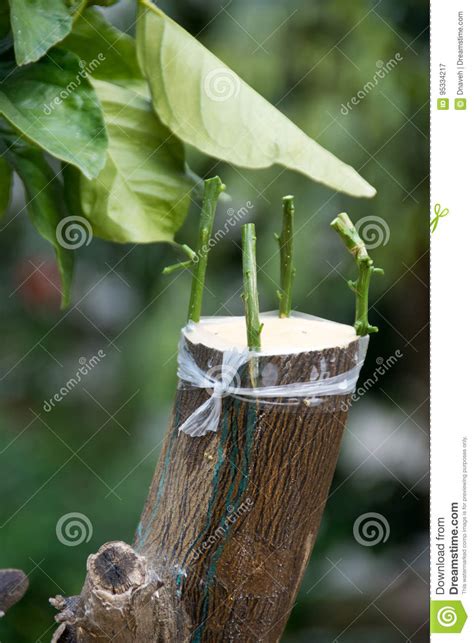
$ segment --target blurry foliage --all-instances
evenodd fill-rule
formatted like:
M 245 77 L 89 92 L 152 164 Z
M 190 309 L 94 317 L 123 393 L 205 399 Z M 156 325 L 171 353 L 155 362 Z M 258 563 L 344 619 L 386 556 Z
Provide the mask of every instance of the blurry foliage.
M 102 12 L 88 9 L 96 0 L 9 0 L 10 9 L 0 13 L 0 217 L 9 205 L 12 170 L 24 185 L 29 216 L 40 235 L 54 246 L 59 269 L 63 308 L 68 307 L 78 238 L 94 236 L 119 243 L 172 242 L 188 213 L 192 191 L 198 192 L 201 181 L 186 162 L 184 142 L 213 157 L 247 168 L 264 168 L 277 163 L 349 195 L 371 197 L 376 191 L 357 172 L 311 139 L 276 108 L 245 83 L 199 41 L 148 0 L 137 0 L 136 39 L 114 27 Z M 52 172 L 57 163 L 62 161 L 62 172 Z
M 234 1 L 222 7 L 218 1 L 191 0 L 163 3 L 165 9 L 309 134 L 359 171 L 379 192 L 371 202 L 338 195 L 299 175 L 278 168 L 251 172 L 217 164 L 191 150 L 192 165 L 202 176 L 220 173 L 233 200 L 220 205 L 215 229 L 225 222 L 227 209 L 253 204 L 244 220 L 257 222 L 261 310 L 277 308 L 278 249 L 272 233 L 280 228 L 280 198 L 287 193 L 295 194 L 297 211 L 297 273 L 293 302 L 298 309 L 352 324 L 354 300 L 344 280 L 353 276 L 354 265 L 328 224 L 339 211 L 346 210 L 354 221 L 369 215 L 384 217 L 390 228 L 389 244 L 370 250 L 375 262 L 385 268 L 385 277 L 373 281 L 371 319 L 381 330 L 372 338 L 361 382 L 373 373 L 377 357 L 388 357 L 398 348 L 405 356 L 358 402 L 351 415 L 336 476 L 316 547 L 284 640 L 291 642 L 332 642 L 399 573 L 401 577 L 383 597 L 385 611 L 412 641 L 427 641 L 426 628 L 411 636 L 426 621 L 427 587 L 401 560 L 413 561 L 427 545 L 427 438 L 420 432 L 427 427 L 428 218 L 428 10 L 426 3 L 364 0 Z M 79 592 L 84 578 L 86 556 L 110 539 L 132 539 L 160 448 L 176 382 L 175 357 L 180 326 L 184 325 L 190 281 L 188 273 L 161 277 L 162 268 L 176 259 L 173 249 L 164 245 L 119 247 L 97 240 L 79 251 L 73 308 L 60 314 L 50 248 L 35 236 L 25 221 L 21 189 L 15 184 L 13 201 L 0 240 L 2 317 L 0 329 L 4 340 L 1 362 L 0 465 L 1 567 L 18 566 L 31 573 L 29 594 L 0 623 L 0 640 L 19 642 L 50 640 L 54 615 L 46 600 L 53 594 Z M 204 314 L 242 314 L 239 230 L 237 225 L 211 252 Z M 343 643 L 400 641 L 400 635 L 376 609 L 370 608 L 338 639 Z M 387 543 L 368 549 L 355 543 L 351 528 L 359 514 L 376 511 L 386 516 L 392 530 Z M 62 545 L 55 534 L 57 519 L 73 510 L 87 515 L 94 527 L 91 540 L 73 548 Z M 75 371 L 80 357 L 94 355 L 102 347 L 107 356 L 81 383 L 67 398 L 48 414 L 41 407 Z M 339 110 L 375 74 L 377 60 L 389 61 L 399 51 L 404 60 L 345 117 Z M 133 30 L 134 2 L 121 2 L 106 11 L 120 28 Z M 356 441 L 369 434 L 371 451 L 387 437 L 393 475 Z M 177 240 L 187 242 L 195 236 L 199 204 L 195 204 Z M 335 562 L 363 591 L 362 596 L 327 560 Z M 418 558 L 414 568 L 426 577 L 427 557 Z M 352 445 L 363 453 L 355 466 Z

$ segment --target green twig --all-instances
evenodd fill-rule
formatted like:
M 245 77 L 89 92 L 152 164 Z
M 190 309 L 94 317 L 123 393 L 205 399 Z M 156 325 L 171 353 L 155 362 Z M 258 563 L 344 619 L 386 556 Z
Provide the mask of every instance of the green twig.
M 338 233 L 349 252 L 353 255 L 357 265 L 359 273 L 357 281 L 348 281 L 349 287 L 355 292 L 356 296 L 355 325 L 354 325 L 357 335 L 363 336 L 373 332 L 378 332 L 378 328 L 369 324 L 368 319 L 368 297 L 370 282 L 372 274 L 385 274 L 382 269 L 374 267 L 373 261 L 368 255 L 367 250 L 354 225 L 346 213 L 340 213 L 338 217 L 331 222 L 331 225 Z
M 281 235 L 274 234 L 280 246 L 280 288 L 277 292 L 280 304 L 279 309 L 279 314 L 280 318 L 286 318 L 290 316 L 291 312 L 292 289 L 295 273 L 295 269 L 293 259 L 293 240 L 294 218 L 295 209 L 293 196 L 287 196 L 283 198 L 283 221 Z
M 184 269 L 191 268 L 194 262 L 197 261 L 197 256 L 195 252 L 191 248 L 185 244 L 175 244 L 185 255 L 189 257 L 189 259 L 166 267 L 163 270 L 163 274 L 166 275 L 170 274 L 180 269 Z
M 255 225 L 250 223 L 242 227 L 243 274 L 244 286 L 243 296 L 245 311 L 247 334 L 247 341 L 249 350 L 254 351 L 259 351 L 261 347 L 261 333 L 263 325 L 259 319 L 259 308 L 257 282 L 256 273 L 257 273 L 256 262 L 256 242 Z
M 204 189 L 203 202 L 201 214 L 198 241 L 198 248 L 196 253 L 196 257 L 193 261 L 194 265 L 190 299 L 188 314 L 188 319 L 197 323 L 200 321 L 201 312 L 209 248 L 209 242 L 211 237 L 217 203 L 219 196 L 225 189 L 225 186 L 217 176 L 211 179 L 207 179 L 204 183 Z

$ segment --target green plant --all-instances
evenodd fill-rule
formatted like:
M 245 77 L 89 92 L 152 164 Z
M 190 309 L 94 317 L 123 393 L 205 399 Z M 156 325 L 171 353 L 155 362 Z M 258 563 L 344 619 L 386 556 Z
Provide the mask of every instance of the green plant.
M 209 243 L 212 232 L 218 198 L 221 192 L 225 191 L 225 186 L 218 176 L 205 181 L 204 190 L 203 204 L 200 222 L 198 241 L 198 250 L 196 255 L 192 262 L 194 265 L 191 291 L 188 315 L 188 320 L 196 322 L 200 321 L 207 263 L 209 248 Z
M 245 311 L 247 334 L 247 343 L 250 351 L 259 351 L 261 347 L 261 334 L 263 326 L 259 318 L 259 307 L 257 282 L 256 241 L 255 225 L 252 223 L 242 226 L 243 277 L 243 299 Z
M 348 280 L 348 286 L 356 294 L 355 317 L 354 327 L 357 335 L 362 336 L 372 333 L 378 332 L 378 328 L 370 324 L 368 320 L 368 314 L 369 306 L 368 301 L 370 281 L 373 274 L 384 275 L 383 269 L 375 267 L 373 261 L 367 253 L 367 249 L 356 228 L 349 217 L 346 213 L 340 213 L 330 224 L 340 236 L 347 249 L 354 258 L 358 269 L 358 277 L 356 281 Z
M 279 245 L 280 253 L 280 288 L 277 292 L 279 303 L 279 317 L 284 318 L 289 317 L 291 313 L 291 304 L 293 283 L 296 271 L 294 264 L 293 251 L 294 216 L 295 212 L 294 201 L 294 196 L 287 196 L 283 198 L 283 217 L 282 230 L 280 235 L 275 233 L 275 237 Z
M 185 143 L 213 157 L 247 168 L 264 168 L 276 163 L 298 171 L 314 180 L 358 197 L 371 197 L 376 192 L 357 172 L 313 141 L 181 27 L 148 0 L 137 1 L 137 40 L 114 28 L 92 4 L 110 5 L 114 1 L 60 0 L 11 0 L 0 9 L 0 215 L 8 205 L 12 172 L 16 172 L 25 186 L 30 221 L 55 250 L 62 282 L 63 306 L 68 304 L 77 242 L 63 235 L 67 223 L 82 224 L 92 235 L 120 243 L 174 242 L 174 237 L 186 218 L 193 188 L 202 190 L 202 183 L 186 164 Z M 53 170 L 52 158 L 60 161 L 60 170 Z M 189 257 L 190 248 L 181 246 Z

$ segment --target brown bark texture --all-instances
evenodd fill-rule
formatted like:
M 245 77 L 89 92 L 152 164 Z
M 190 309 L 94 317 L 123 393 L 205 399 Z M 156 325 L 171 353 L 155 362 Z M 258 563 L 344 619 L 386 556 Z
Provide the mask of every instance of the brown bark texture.
M 0 618 L 16 603 L 23 597 L 29 586 L 28 578 L 23 571 L 16 569 L 0 569 Z
M 336 464 L 347 413 L 348 395 L 326 397 L 316 406 L 303 399 L 293 406 L 282 400 L 248 402 L 233 396 L 223 397 L 219 431 L 197 438 L 180 433 L 179 427 L 209 396 L 209 390 L 178 386 L 168 431 L 132 548 L 124 543 L 109 543 L 88 559 L 88 573 L 81 596 L 68 599 L 57 597 L 52 602 L 61 610 L 56 619 L 62 623 L 53 640 L 64 641 L 170 641 L 178 643 L 255 642 L 273 643 L 280 640 L 316 538 Z M 259 356 L 257 365 L 245 365 L 239 374 L 242 386 L 275 386 L 341 374 L 353 368 L 358 356 L 358 340 L 345 347 L 289 355 Z M 196 362 L 202 370 L 215 372 L 222 363 L 222 352 L 201 345 L 187 344 Z

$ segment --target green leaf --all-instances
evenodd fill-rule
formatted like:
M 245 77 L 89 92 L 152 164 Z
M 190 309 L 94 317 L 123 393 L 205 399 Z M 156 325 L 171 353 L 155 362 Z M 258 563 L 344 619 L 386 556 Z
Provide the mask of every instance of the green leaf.
M 10 0 L 11 24 L 14 37 L 14 45 L 17 64 L 22 65 L 36 61 L 40 58 L 53 46 L 59 42 L 71 31 L 73 19 L 65 0 Z
M 68 49 L 78 56 L 83 63 L 83 69 L 96 79 L 120 85 L 143 95 L 149 96 L 148 87 L 138 64 L 134 39 L 112 26 L 98 10 L 90 9 L 83 12 L 78 18 L 71 33 L 62 43 L 60 47 Z
M 175 233 L 181 226 L 188 212 L 192 182 L 186 174 L 183 146 L 157 118 L 149 101 L 135 93 L 113 84 L 93 80 L 95 87 L 103 108 L 109 140 L 108 157 L 105 167 L 95 180 L 88 180 L 80 176 L 80 198 L 82 211 L 92 225 L 94 234 L 105 239 L 121 242 L 139 242 L 172 241 Z
M 376 192 L 352 167 L 348 166 L 303 133 L 300 129 L 249 86 L 193 37 L 148 0 L 139 0 L 137 42 L 139 62 L 150 85 L 154 107 L 161 119 L 177 137 L 210 155 L 239 166 L 262 169 L 276 163 L 298 171 L 332 188 L 357 196 L 372 197 Z
M 52 244 L 55 250 L 62 286 L 62 307 L 67 306 L 69 302 L 74 260 L 71 244 L 64 235 L 62 223 L 64 219 L 60 206 L 61 200 L 61 187 L 58 180 L 39 149 L 18 136 L 6 123 L 0 123 L 0 139 L 2 151 L 19 176 L 25 188 L 28 213 L 33 224 L 41 235 Z
M 77 167 L 88 177 L 95 177 L 104 166 L 106 158 L 107 138 L 100 106 L 94 91 L 77 57 L 68 52 L 55 50 L 44 59 L 33 65 L 18 69 L 9 75 L 4 82 L 0 84 L 0 113 L 26 137 L 57 158 L 73 164 Z
M 68 5 L 69 12 L 73 17 L 73 25 L 74 21 L 77 17 L 87 6 L 89 4 L 87 0 L 66 0 L 66 4 Z
M 12 179 L 12 170 L 10 166 L 4 157 L 0 157 L 0 219 L 4 216 L 8 207 L 10 200 L 11 189 Z
M 96 180 L 87 180 L 71 168 L 67 168 L 64 174 L 68 205 L 71 211 L 86 216 L 91 223 L 95 235 L 117 242 L 140 242 L 171 241 L 186 217 L 190 202 L 190 191 L 195 182 L 186 173 L 183 144 L 160 122 L 151 105 L 148 87 L 136 60 L 135 40 L 108 24 L 98 11 L 88 10 L 77 21 L 71 34 L 62 44 L 82 59 L 99 98 L 105 119 L 109 143 L 107 162 Z

